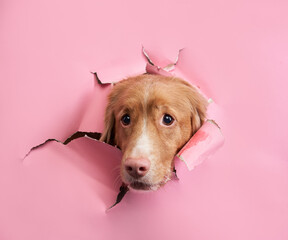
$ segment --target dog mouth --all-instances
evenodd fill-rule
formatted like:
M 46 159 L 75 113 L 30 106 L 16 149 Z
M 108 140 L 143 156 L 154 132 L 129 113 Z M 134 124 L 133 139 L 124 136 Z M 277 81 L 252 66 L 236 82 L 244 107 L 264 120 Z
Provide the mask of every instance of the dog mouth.
M 145 183 L 140 181 L 135 181 L 131 182 L 128 186 L 128 187 L 133 189 L 134 190 L 138 190 L 149 191 L 158 189 L 159 187 L 158 185 L 154 185 Z
M 170 178 L 169 177 L 165 177 L 164 180 L 158 183 L 154 184 L 152 184 L 137 180 L 135 180 L 129 183 L 128 186 L 129 188 L 135 190 L 150 191 L 154 191 L 158 190 L 161 186 L 165 185 L 166 182 L 170 180 Z
M 123 175 L 125 176 L 121 178 L 123 182 L 129 189 L 139 191 L 155 191 L 159 189 L 161 187 L 165 185 L 168 181 L 172 179 L 172 172 L 168 172 L 160 181 L 154 181 L 151 179 L 143 177 L 141 178 L 137 178 L 131 177 L 128 175 Z

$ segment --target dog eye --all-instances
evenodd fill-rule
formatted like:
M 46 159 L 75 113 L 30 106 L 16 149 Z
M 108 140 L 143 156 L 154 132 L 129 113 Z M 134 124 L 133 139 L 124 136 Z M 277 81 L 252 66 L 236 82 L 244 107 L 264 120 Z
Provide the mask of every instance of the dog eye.
M 174 118 L 168 114 L 164 114 L 163 119 L 162 120 L 163 124 L 168 126 L 172 124 L 174 122 Z
M 122 116 L 121 121 L 124 126 L 126 126 L 130 124 L 130 116 L 127 114 L 126 114 Z

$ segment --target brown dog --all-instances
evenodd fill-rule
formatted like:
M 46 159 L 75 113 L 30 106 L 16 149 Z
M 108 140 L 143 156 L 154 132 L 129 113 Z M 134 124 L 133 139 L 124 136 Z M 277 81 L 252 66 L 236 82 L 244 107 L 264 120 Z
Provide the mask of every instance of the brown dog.
M 206 99 L 193 87 L 184 80 L 174 77 L 169 77 L 145 74 L 123 80 L 116 84 L 109 96 L 105 117 L 105 128 L 100 140 L 112 144 L 116 145 L 122 150 L 123 154 L 121 165 L 121 173 L 122 181 L 130 188 L 138 190 L 156 190 L 170 179 L 174 166 L 173 160 L 175 155 L 201 126 L 205 120 L 207 103 Z

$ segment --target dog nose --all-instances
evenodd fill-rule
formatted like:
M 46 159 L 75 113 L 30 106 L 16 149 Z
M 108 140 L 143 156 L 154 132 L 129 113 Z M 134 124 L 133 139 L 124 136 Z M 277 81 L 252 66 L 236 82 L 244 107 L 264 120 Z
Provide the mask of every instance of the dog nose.
M 150 168 L 150 162 L 148 159 L 144 158 L 127 158 L 124 165 L 125 169 L 129 175 L 135 178 L 139 178 L 145 176 L 148 171 Z

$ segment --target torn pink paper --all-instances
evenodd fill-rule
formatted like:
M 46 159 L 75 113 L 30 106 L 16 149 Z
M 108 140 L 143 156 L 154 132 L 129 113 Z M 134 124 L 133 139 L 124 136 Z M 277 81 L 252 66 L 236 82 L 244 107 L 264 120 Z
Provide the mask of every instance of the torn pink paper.
M 95 81 L 93 92 L 89 105 L 88 105 L 81 122 L 78 130 L 80 131 L 89 132 L 96 132 L 100 133 L 103 131 L 104 127 L 104 122 L 105 108 L 107 101 L 107 97 L 110 92 L 112 87 L 112 83 L 107 83 L 103 84 L 98 78 L 98 77 L 96 73 L 94 73 Z
M 217 151 L 221 147 L 224 142 L 224 139 L 220 129 L 215 122 L 211 120 L 207 120 L 197 132 L 193 136 L 179 152 L 177 155 L 182 161 L 184 161 L 189 170 L 192 170 L 196 166 L 202 163 L 206 159 L 207 159 Z
M 49 139 L 42 143 L 34 147 L 26 154 L 25 158 L 29 155 L 31 151 L 40 147 L 51 141 L 55 141 L 66 145 L 75 139 L 85 137 L 98 141 L 104 129 L 104 124 L 105 108 L 107 104 L 107 98 L 117 78 L 112 78 L 114 81 L 103 81 L 99 78 L 97 73 L 93 71 L 95 84 L 92 97 L 80 124 L 79 129 L 63 142 L 53 138 Z M 224 139 L 219 127 L 213 120 L 207 120 L 202 126 L 179 152 L 176 156 L 184 162 L 188 168 L 188 170 L 192 170 L 196 166 L 203 162 L 207 158 L 213 154 L 223 143 Z M 166 76 L 174 76 L 175 72 L 177 72 L 177 66 L 180 54 L 182 50 L 179 51 L 175 62 L 169 63 L 163 68 L 155 65 L 143 47 L 142 51 L 148 63 L 146 65 L 146 73 L 163 75 Z M 110 209 L 119 203 L 123 198 L 129 189 L 126 185 L 122 185 L 115 202 L 109 209 Z M 117 157 L 121 158 L 122 153 L 118 148 Z M 206 97 L 197 87 L 196 89 L 205 97 Z M 175 175 L 177 170 L 174 167 Z M 184 79 L 188 79 L 182 76 L 180 76 Z M 210 104 L 211 101 L 207 100 Z
M 97 141 L 104 128 L 104 123 L 105 109 L 107 102 L 107 98 L 113 86 L 114 82 L 104 81 L 100 80 L 96 72 L 94 72 L 95 82 L 94 91 L 91 99 L 77 132 L 72 135 L 63 142 L 56 139 L 48 139 L 43 143 L 32 148 L 26 156 L 33 150 L 41 146 L 50 141 L 56 141 L 64 144 L 65 145 L 75 139 L 82 137 L 87 137 Z M 224 141 L 224 138 L 218 125 L 214 120 L 207 120 L 197 132 L 191 138 L 183 148 L 178 152 L 177 157 L 183 161 L 184 161 L 189 170 L 191 170 L 213 154 L 221 147 Z M 143 54 L 146 58 L 147 62 L 146 67 L 146 72 L 152 74 L 157 74 L 167 76 L 174 76 L 175 73 L 181 75 L 177 68 L 180 53 L 182 52 L 182 48 L 179 52 L 175 62 L 170 63 L 164 67 L 156 66 L 143 47 Z M 211 114 L 211 108 L 215 110 L 215 105 L 211 99 L 207 99 L 209 103 L 208 110 Z M 207 98 L 200 90 L 199 88 L 195 88 L 206 98 Z M 121 154 L 120 150 L 118 154 Z M 187 79 L 182 77 L 183 79 Z
M 191 170 L 196 166 L 202 163 L 206 159 L 212 155 L 223 145 L 224 141 L 224 137 L 221 132 L 220 128 L 214 120 L 207 120 L 202 126 L 192 137 L 187 143 L 179 152 L 176 156 L 183 161 L 184 161 L 188 169 Z M 180 55 L 183 51 L 183 49 L 179 50 L 178 54 L 174 63 L 171 63 L 164 67 L 156 66 L 143 47 L 143 53 L 148 61 L 146 65 L 146 69 L 147 73 L 156 74 L 167 76 L 172 76 L 176 75 L 181 77 L 187 81 L 187 77 L 186 79 L 177 68 L 178 60 L 182 57 Z M 209 102 L 208 111 L 212 113 L 215 109 L 215 104 L 211 104 L 213 103 L 212 99 L 208 99 L 206 95 L 202 93 L 198 87 L 196 87 L 199 91 Z M 194 84 L 190 82 L 192 85 Z
M 224 138 L 218 125 L 213 120 L 207 120 L 204 124 L 188 142 L 179 152 L 177 155 L 182 161 L 184 161 L 189 170 L 191 170 L 213 154 L 220 148 L 224 141 Z M 106 80 L 102 82 L 94 72 L 95 78 L 95 82 L 94 93 L 90 104 L 87 108 L 79 128 L 79 131 L 88 132 L 93 132 L 102 133 L 104 126 L 104 119 L 105 107 L 107 103 L 107 97 L 111 90 L 114 83 L 110 83 Z M 183 50 L 181 48 L 175 61 L 170 63 L 166 66 L 162 67 L 155 65 L 143 47 L 143 54 L 146 58 L 147 62 L 146 67 L 146 72 L 152 74 L 157 74 L 167 76 L 173 76 L 176 74 L 185 79 L 177 67 L 178 59 L 181 58 L 180 54 Z M 202 95 L 206 96 L 197 88 Z M 209 108 L 211 108 L 210 104 Z

